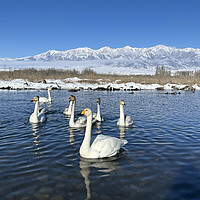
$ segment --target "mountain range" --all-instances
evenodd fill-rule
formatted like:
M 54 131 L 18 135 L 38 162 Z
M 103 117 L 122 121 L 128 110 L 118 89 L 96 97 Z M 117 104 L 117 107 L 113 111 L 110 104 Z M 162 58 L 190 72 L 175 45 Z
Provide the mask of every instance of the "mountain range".
M 92 49 L 87 47 L 74 49 L 63 51 L 50 50 L 46 52 L 33 56 L 12 59 L 6 58 L 1 58 L 0 60 L 18 61 L 46 61 L 50 62 L 54 61 L 94 61 L 104 61 L 107 66 L 124 67 L 129 67 L 139 69 L 149 69 L 153 67 L 164 65 L 167 69 L 174 70 L 184 69 L 187 70 L 200 69 L 200 49 L 189 48 L 179 49 L 162 45 L 157 45 L 157 46 L 146 48 L 135 48 L 128 46 L 121 48 L 116 48 L 104 47 L 97 50 Z

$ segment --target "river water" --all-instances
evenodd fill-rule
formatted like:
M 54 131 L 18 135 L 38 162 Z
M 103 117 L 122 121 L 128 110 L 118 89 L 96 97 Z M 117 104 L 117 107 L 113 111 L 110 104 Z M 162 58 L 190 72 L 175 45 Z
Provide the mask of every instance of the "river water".
M 200 92 L 193 93 L 184 91 L 176 95 L 165 94 L 161 91 L 138 91 L 133 94 L 126 92 L 108 92 L 80 91 L 72 94 L 77 98 L 75 117 L 87 106 L 96 112 L 96 98 L 101 97 L 101 112 L 105 121 L 94 126 L 92 130 L 92 140 L 99 134 L 103 134 L 126 139 L 128 143 L 119 155 L 108 159 L 92 160 L 84 159 L 79 156 L 79 149 L 84 136 L 84 129 L 69 128 L 68 119 L 62 112 L 68 106 L 70 93 L 66 90 L 52 91 L 52 104 L 45 105 L 48 109 L 46 122 L 35 125 L 31 125 L 28 120 L 30 115 L 33 111 L 35 105 L 30 101 L 35 95 L 47 96 L 47 91 L 1 91 L 0 106 L 0 199 L 34 200 L 93 199 L 109 200 L 114 199 L 156 200 L 161 199 L 200 199 L 200 99 Z M 126 104 L 125 113 L 133 116 L 134 122 L 133 127 L 126 129 L 119 128 L 116 124 L 119 117 L 119 102 L 123 98 Z

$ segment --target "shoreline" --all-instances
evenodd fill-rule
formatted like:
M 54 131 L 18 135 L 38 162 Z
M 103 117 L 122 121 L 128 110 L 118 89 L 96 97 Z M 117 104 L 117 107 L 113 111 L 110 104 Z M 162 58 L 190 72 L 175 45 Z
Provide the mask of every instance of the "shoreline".
M 24 79 L 15 79 L 7 81 L 1 80 L 0 81 L 0 91 L 3 90 L 45 90 L 49 88 L 51 88 L 54 90 L 67 90 L 73 92 L 79 91 L 82 90 L 103 91 L 129 91 L 152 90 L 182 90 L 191 91 L 200 90 L 200 87 L 196 84 L 192 85 L 182 84 L 174 84 L 168 83 L 164 85 L 158 84 L 144 84 L 132 82 L 123 83 L 119 83 L 119 79 L 114 82 L 107 82 L 107 83 L 99 81 L 99 83 L 93 83 L 81 82 L 86 79 L 80 79 L 76 77 L 72 77 L 74 78 L 70 78 L 63 80 L 58 79 L 56 80 L 52 79 L 48 79 L 41 81 L 35 82 L 31 82 Z

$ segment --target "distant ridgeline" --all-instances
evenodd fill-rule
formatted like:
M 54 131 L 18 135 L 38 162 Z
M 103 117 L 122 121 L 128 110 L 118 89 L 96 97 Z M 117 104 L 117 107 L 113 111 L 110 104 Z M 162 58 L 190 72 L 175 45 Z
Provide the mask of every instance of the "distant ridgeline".
M 129 46 L 126 46 L 122 48 L 115 48 L 105 47 L 95 50 L 86 47 L 84 48 L 80 48 L 63 51 L 50 50 L 46 52 L 33 56 L 12 59 L 8 58 L 0 58 L 0 61 L 15 61 L 20 62 L 28 61 L 26 64 L 29 62 L 48 62 L 55 63 L 61 61 L 69 62 L 65 64 L 69 67 L 75 63 L 80 62 L 82 67 L 84 63 L 88 63 L 87 67 L 97 67 L 101 66 L 112 67 L 124 67 L 136 69 L 148 69 L 154 72 L 156 66 L 160 66 L 164 65 L 168 70 L 177 71 L 183 70 L 185 71 L 200 70 L 200 49 L 189 48 L 179 49 L 173 47 L 169 47 L 162 45 L 157 45 L 157 46 L 146 48 L 133 48 Z M 96 66 L 95 63 L 99 63 Z

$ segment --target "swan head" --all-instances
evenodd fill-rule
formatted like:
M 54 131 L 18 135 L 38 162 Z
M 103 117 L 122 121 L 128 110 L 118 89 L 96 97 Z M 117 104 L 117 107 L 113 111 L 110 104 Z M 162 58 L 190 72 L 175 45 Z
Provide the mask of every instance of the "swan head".
M 53 89 L 52 88 L 48 88 L 49 91 Z
M 100 102 L 101 102 L 99 97 L 98 99 L 97 97 L 97 104 L 101 105 L 100 104 Z
M 87 108 L 85 109 L 81 112 L 81 115 L 85 115 L 87 117 L 91 115 L 92 115 L 92 113 L 91 109 Z
M 121 100 L 120 103 L 120 105 L 125 105 L 126 106 L 126 104 L 124 102 L 124 100 Z
M 70 103 L 71 100 L 71 96 L 70 94 L 69 101 Z
M 76 101 L 76 97 L 72 95 L 70 95 L 70 101 Z
M 72 101 L 72 95 L 70 95 L 69 100 L 70 101 Z
M 39 100 L 39 96 L 35 96 L 31 101 L 32 102 L 40 101 Z

